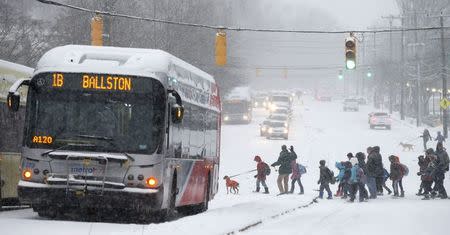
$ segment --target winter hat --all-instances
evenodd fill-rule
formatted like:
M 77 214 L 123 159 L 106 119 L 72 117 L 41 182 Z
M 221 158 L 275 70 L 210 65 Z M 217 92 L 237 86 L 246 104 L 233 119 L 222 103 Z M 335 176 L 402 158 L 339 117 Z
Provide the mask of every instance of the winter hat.
M 354 165 L 358 164 L 358 159 L 354 158 L 356 157 L 351 157 L 353 158 L 350 158 L 350 163 L 351 161 L 352 166 L 356 166 Z
M 428 155 L 430 155 L 434 154 L 434 150 L 432 148 L 428 148 L 430 149 L 427 149 L 425 153 Z
M 254 158 L 254 161 L 259 162 L 261 162 L 262 161 L 260 157 L 261 156 L 256 155 Z
M 349 154 L 348 152 L 346 156 L 349 158 L 347 159 L 349 159 L 353 158 L 353 154 L 350 152 Z
M 366 157 L 364 153 L 360 152 L 357 152 L 359 153 L 356 153 L 356 157 L 357 159 L 362 161 L 365 160 Z
M 326 162 L 324 161 L 326 160 L 320 160 L 319 163 L 321 166 L 324 166 Z
M 286 145 L 282 145 L 281 149 L 282 147 L 282 150 L 287 150 L 287 146 Z

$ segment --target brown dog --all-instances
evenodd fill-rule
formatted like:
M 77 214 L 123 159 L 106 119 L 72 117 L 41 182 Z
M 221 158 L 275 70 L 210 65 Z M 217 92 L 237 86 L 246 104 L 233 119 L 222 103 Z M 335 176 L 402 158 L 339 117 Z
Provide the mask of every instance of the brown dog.
M 227 195 L 230 192 L 234 194 L 238 194 L 239 192 L 239 188 L 238 190 L 239 184 L 237 181 L 229 179 L 231 178 L 227 176 L 223 176 L 225 177 L 222 179 L 226 180 Z
M 399 145 L 403 147 L 403 151 L 408 150 L 408 151 L 412 151 L 414 150 L 414 146 L 413 144 L 409 144 L 401 142 L 400 143 Z

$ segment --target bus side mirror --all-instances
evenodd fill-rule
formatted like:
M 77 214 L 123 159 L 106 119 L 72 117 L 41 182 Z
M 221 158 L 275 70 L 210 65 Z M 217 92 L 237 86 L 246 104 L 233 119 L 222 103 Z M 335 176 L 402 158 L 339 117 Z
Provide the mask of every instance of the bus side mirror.
M 184 115 L 184 107 L 180 106 L 177 104 L 172 107 L 172 119 L 173 123 L 181 123 Z
M 172 89 L 170 89 L 169 88 L 168 93 L 175 97 L 176 103 L 176 104 L 172 106 L 171 115 L 172 113 L 172 122 L 175 123 L 181 123 L 184 116 L 184 108 L 182 104 L 182 100 L 181 97 L 178 92 Z
M 17 112 L 19 110 L 20 102 L 20 95 L 9 92 L 7 96 L 7 105 L 10 111 Z

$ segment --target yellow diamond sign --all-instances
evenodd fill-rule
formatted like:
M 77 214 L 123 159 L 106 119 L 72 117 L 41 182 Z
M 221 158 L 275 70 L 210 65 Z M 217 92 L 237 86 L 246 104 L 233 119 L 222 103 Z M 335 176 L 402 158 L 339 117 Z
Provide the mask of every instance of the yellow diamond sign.
M 450 105 L 450 101 L 447 99 L 445 98 L 440 101 L 440 105 L 442 109 L 447 109 Z

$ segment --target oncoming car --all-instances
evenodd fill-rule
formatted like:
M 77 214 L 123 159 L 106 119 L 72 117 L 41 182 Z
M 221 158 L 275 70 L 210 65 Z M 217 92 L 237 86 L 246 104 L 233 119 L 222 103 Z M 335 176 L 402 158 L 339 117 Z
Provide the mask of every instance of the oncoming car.
M 285 122 L 275 121 L 271 121 L 268 126 L 268 128 L 266 136 L 267 139 L 278 138 L 282 138 L 286 140 L 288 139 L 289 131 L 288 127 Z
M 384 112 L 375 112 L 369 114 L 369 124 L 371 129 L 373 129 L 376 127 L 384 127 L 389 130 L 391 129 L 392 121 L 390 115 Z
M 269 127 L 268 127 L 270 123 L 270 121 L 268 120 L 263 121 L 260 125 L 260 136 L 265 136 Z
M 359 104 L 357 99 L 353 99 L 347 98 L 349 99 L 345 99 L 343 103 L 343 111 L 351 110 L 356 111 L 360 110 L 359 109 Z

